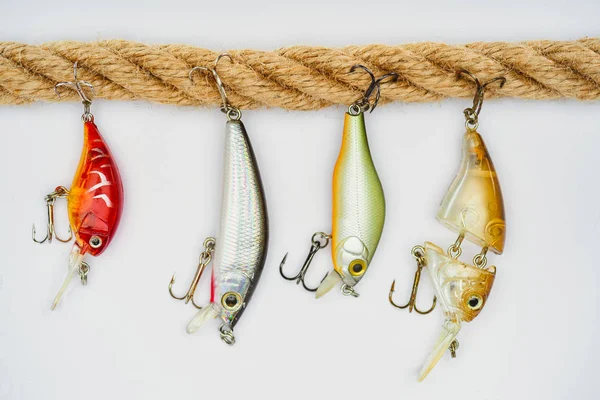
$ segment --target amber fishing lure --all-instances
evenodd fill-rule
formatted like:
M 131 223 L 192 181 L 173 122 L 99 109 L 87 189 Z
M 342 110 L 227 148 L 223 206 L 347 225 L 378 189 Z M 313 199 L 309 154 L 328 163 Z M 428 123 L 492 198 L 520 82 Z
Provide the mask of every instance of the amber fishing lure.
M 463 137 L 462 158 L 459 170 L 442 200 L 437 216 L 438 221 L 451 230 L 458 233 L 458 239 L 445 251 L 435 244 L 427 242 L 422 246 L 415 246 L 411 251 L 418 265 L 409 302 L 404 305 L 397 305 L 392 298 L 395 288 L 395 280 L 392 284 L 389 294 L 389 301 L 397 308 L 413 310 L 420 314 L 428 314 L 433 310 L 439 300 L 445 316 L 442 333 L 420 372 L 419 381 L 425 378 L 448 349 L 454 358 L 458 347 L 457 336 L 461 328 L 461 322 L 471 322 L 482 310 L 487 301 L 494 282 L 496 271 L 494 266 L 486 267 L 488 250 L 500 255 L 504 249 L 506 227 L 503 198 L 495 168 L 481 135 L 477 132 L 479 115 L 483 102 L 485 89 L 490 83 L 499 82 L 501 88 L 505 82 L 505 78 L 495 78 L 482 85 L 476 77 L 465 71 L 461 71 L 475 81 L 477 88 L 472 107 L 464 109 L 466 132 Z M 416 305 L 416 297 L 423 267 L 427 267 L 436 295 L 429 310 L 420 310 Z M 481 252 L 474 256 L 472 265 L 458 260 L 462 253 L 461 244 L 465 238 L 481 247 Z
M 73 179 L 70 190 L 63 186 L 58 187 L 45 197 L 47 208 L 47 231 L 45 239 L 37 240 L 35 226 L 31 229 L 33 240 L 37 243 L 51 242 L 55 238 L 61 242 L 69 242 L 74 236 L 75 240 L 68 262 L 69 270 L 63 284 L 55 298 L 51 308 L 55 309 L 75 272 L 79 274 L 82 284 L 86 284 L 90 266 L 83 259 L 86 254 L 97 256 L 103 253 L 110 243 L 119 225 L 123 204 L 123 187 L 118 167 L 109 148 L 95 124 L 90 108 L 92 102 L 82 88 L 87 86 L 93 94 L 92 84 L 77 79 L 77 62 L 74 67 L 74 82 L 61 82 L 56 85 L 55 90 L 58 96 L 60 87 L 68 87 L 74 89 L 80 97 L 84 106 L 82 118 L 84 129 L 83 147 L 79 164 Z M 69 239 L 63 239 L 57 236 L 54 227 L 54 204 L 58 198 L 65 198 L 67 202 L 69 221 Z

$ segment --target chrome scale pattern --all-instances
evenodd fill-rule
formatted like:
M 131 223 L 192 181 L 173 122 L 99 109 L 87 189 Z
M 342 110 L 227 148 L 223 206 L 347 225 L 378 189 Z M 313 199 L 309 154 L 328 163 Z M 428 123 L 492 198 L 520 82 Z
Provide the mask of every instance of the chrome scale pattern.
M 213 270 L 213 301 L 220 311 L 220 316 L 224 323 L 232 328 L 240 317 L 251 298 L 262 272 L 266 258 L 268 242 L 268 216 L 260 174 L 249 138 L 241 121 L 228 121 L 226 125 L 222 204 L 219 234 L 216 238 L 215 256 Z M 224 309 L 222 301 L 223 295 L 231 292 L 239 294 L 242 300 L 241 308 L 235 311 Z

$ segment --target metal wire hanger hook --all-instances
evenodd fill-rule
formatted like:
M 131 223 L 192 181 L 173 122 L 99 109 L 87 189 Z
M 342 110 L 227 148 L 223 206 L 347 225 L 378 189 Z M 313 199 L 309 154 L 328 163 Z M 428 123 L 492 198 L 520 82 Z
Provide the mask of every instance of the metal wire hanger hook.
M 192 77 L 194 72 L 199 70 L 206 71 L 211 73 L 216 83 L 217 89 L 221 97 L 222 101 L 221 111 L 225 113 L 229 120 L 240 120 L 242 115 L 241 111 L 236 107 L 232 106 L 229 101 L 225 88 L 221 79 L 216 70 L 217 66 L 219 62 L 222 58 L 227 58 L 233 63 L 233 59 L 230 54 L 226 53 L 222 53 L 215 59 L 213 67 L 196 66 L 190 70 L 189 75 L 189 79 L 193 81 Z
M 368 73 L 371 78 L 371 83 L 365 92 L 362 98 L 359 99 L 349 106 L 349 113 L 352 115 L 357 115 L 368 110 L 373 113 L 380 99 L 380 86 L 381 82 L 388 78 L 392 78 L 392 82 L 396 82 L 400 78 L 398 74 L 394 72 L 386 74 L 376 79 L 372 71 L 363 65 L 357 64 L 350 69 L 350 73 L 354 73 L 357 69 L 361 69 Z M 375 92 L 375 99 L 373 103 L 371 103 L 370 98 L 373 94 Z
M 63 87 L 67 87 L 71 88 L 75 90 L 79 96 L 84 106 L 84 114 L 82 115 L 82 119 L 85 123 L 93 120 L 93 116 L 91 113 L 90 108 L 92 103 L 92 99 L 86 95 L 85 91 L 83 90 L 83 86 L 89 88 L 94 96 L 96 95 L 93 85 L 87 81 L 79 80 L 77 74 L 77 70 L 78 62 L 75 62 L 73 66 L 74 82 L 65 81 L 67 82 L 60 82 L 56 84 L 54 89 L 56 94 L 60 98 L 59 88 Z
M 499 87 L 502 88 L 506 82 L 506 77 L 496 77 L 482 84 L 477 77 L 468 71 L 463 69 L 458 72 L 459 76 L 464 74 L 472 79 L 476 84 L 476 91 L 473 100 L 473 104 L 471 108 L 466 108 L 463 112 L 465 116 L 467 128 L 472 129 L 477 129 L 478 125 L 478 117 L 481 111 L 484 99 L 485 90 L 487 86 L 495 82 L 499 82 Z

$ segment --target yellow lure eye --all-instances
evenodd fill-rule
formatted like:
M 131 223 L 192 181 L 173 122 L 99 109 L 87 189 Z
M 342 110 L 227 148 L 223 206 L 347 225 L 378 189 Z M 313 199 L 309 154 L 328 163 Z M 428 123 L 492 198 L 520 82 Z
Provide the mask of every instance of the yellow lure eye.
M 348 268 L 349 272 L 352 276 L 361 276 L 365 273 L 366 269 L 366 265 L 365 261 L 360 259 L 356 259 L 351 262 Z
M 477 294 L 473 294 L 475 295 L 472 295 L 468 298 L 467 303 L 468 308 L 474 311 L 476 311 L 482 308 L 483 304 L 483 300 L 481 296 Z
M 241 306 L 242 304 L 242 300 L 240 294 L 236 292 L 228 292 L 223 295 L 221 299 L 221 303 L 223 307 L 224 308 L 229 311 L 234 311 L 238 310 Z

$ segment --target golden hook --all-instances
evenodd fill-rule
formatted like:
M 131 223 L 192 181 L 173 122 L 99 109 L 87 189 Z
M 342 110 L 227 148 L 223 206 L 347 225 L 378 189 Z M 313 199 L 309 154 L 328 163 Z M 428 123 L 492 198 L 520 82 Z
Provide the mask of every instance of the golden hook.
M 188 75 L 190 80 L 192 80 L 193 73 L 198 70 L 207 71 L 211 73 L 216 83 L 217 89 L 221 97 L 222 101 L 221 111 L 227 114 L 227 117 L 231 120 L 241 120 L 241 111 L 237 108 L 231 105 L 228 98 L 225 88 L 221 79 L 216 70 L 218 64 L 221 58 L 229 58 L 232 63 L 233 59 L 230 54 L 226 53 L 222 53 L 215 59 L 213 67 L 197 66 L 191 69 Z
M 69 225 L 69 235 L 70 235 L 68 239 L 62 239 L 56 234 L 54 222 L 54 206 L 56 199 L 61 198 L 67 198 L 69 191 L 63 186 L 59 186 L 51 193 L 45 196 L 45 199 L 47 207 L 47 232 L 45 238 L 41 240 L 36 240 L 36 231 L 35 224 L 32 224 L 32 238 L 35 243 L 43 243 L 48 241 L 48 243 L 52 243 L 53 238 L 61 242 L 66 243 L 70 241 L 73 237 L 72 231 Z
M 393 300 L 393 294 L 395 290 L 395 279 L 391 286 L 388 298 L 390 303 L 395 307 L 401 309 L 408 308 L 411 313 L 414 309 L 419 314 L 424 315 L 429 314 L 435 307 L 437 303 L 437 297 L 433 296 L 433 303 L 430 309 L 426 311 L 419 310 L 416 304 L 416 300 L 418 291 L 418 287 L 420 282 L 422 269 L 425 265 L 424 250 L 422 246 L 415 246 L 412 250 L 412 254 L 417 261 L 417 270 L 416 270 L 409 302 L 405 305 L 401 306 L 396 304 Z
M 198 284 L 205 268 L 211 262 L 214 251 L 215 243 L 215 239 L 211 237 L 204 240 L 204 250 L 201 254 L 199 263 L 195 274 L 191 284 L 186 294 L 180 297 L 174 294 L 172 288 L 175 282 L 175 273 L 172 277 L 168 287 L 171 297 L 178 300 L 184 300 L 186 305 L 191 301 L 192 305 L 199 310 L 203 307 L 198 306 L 194 301 L 194 295 Z

